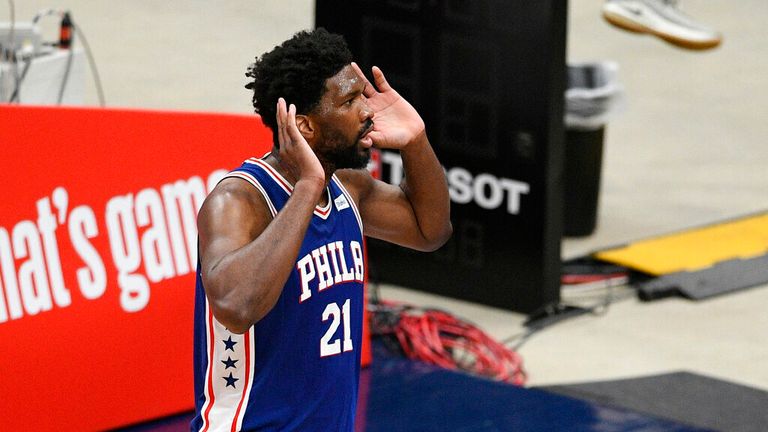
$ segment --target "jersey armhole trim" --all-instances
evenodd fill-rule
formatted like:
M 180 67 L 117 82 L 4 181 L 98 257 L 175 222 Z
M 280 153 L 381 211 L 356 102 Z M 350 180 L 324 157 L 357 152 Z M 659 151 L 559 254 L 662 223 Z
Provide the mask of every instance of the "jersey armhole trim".
M 244 171 L 235 170 L 226 175 L 224 178 L 238 178 L 246 181 L 255 187 L 261 194 L 264 198 L 268 206 L 270 211 L 273 218 L 276 216 L 277 212 L 274 205 L 265 190 L 254 176 Z

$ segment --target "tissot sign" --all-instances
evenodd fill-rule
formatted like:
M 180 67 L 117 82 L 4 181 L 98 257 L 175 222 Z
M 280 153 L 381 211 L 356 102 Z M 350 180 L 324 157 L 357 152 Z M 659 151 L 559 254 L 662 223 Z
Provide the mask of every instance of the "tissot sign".
M 473 204 L 485 210 L 494 210 L 500 208 L 510 215 L 516 215 L 522 211 L 521 207 L 525 196 L 530 192 L 530 185 L 525 182 L 497 176 L 489 173 L 482 173 L 474 174 L 462 167 L 445 168 L 451 201 L 455 204 Z M 391 184 L 399 185 L 404 176 L 402 158 L 396 153 L 384 151 L 378 156 L 373 159 L 372 172 L 377 173 L 381 179 Z
M 492 269 L 492 265 L 506 255 L 499 251 L 500 242 L 515 229 L 514 220 L 527 217 L 530 197 L 532 189 L 529 183 L 485 172 L 475 172 L 460 166 L 444 167 L 452 207 L 451 211 L 454 233 L 448 244 L 434 253 L 423 254 L 391 246 L 374 240 L 370 242 L 371 272 L 373 277 L 409 286 L 420 281 L 436 288 L 437 293 L 448 294 L 449 285 L 437 282 L 454 271 L 462 276 L 499 273 L 502 269 Z M 404 177 L 402 157 L 396 152 L 375 150 L 369 169 L 375 177 L 391 184 L 400 184 Z M 507 246 L 514 242 L 506 242 Z

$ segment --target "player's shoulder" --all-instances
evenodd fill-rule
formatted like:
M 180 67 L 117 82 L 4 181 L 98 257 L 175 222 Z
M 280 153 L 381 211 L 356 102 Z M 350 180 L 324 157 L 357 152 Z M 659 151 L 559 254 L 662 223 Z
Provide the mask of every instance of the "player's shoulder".
M 335 172 L 336 177 L 349 192 L 356 198 L 366 195 L 376 180 L 372 176 L 370 172 L 366 169 L 342 169 Z
M 220 220 L 230 220 L 234 217 L 238 218 L 245 217 L 264 217 L 271 216 L 268 205 L 261 193 L 257 191 L 255 187 L 244 180 L 237 177 L 226 177 L 218 183 L 204 201 L 198 216 L 198 221 L 207 220 L 215 221 Z
M 253 186 L 243 179 L 236 177 L 224 177 L 214 188 L 208 196 L 206 201 L 211 200 L 211 201 L 228 203 L 227 202 L 237 203 L 241 201 L 250 201 L 259 195 Z

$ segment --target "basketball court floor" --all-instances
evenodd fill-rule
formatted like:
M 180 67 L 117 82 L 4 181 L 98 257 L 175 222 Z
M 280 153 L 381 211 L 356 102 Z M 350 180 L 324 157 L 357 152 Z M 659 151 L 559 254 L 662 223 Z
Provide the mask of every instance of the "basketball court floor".
M 768 209 L 768 81 L 768 40 L 765 29 L 768 5 L 764 0 L 723 1 L 687 0 L 681 5 L 690 15 L 724 32 L 723 46 L 709 52 L 687 52 L 650 37 L 626 33 L 609 26 L 600 17 L 601 0 L 571 0 L 569 8 L 568 61 L 615 60 L 620 66 L 619 79 L 624 88 L 625 108 L 607 124 L 597 231 L 589 237 L 563 239 L 562 257 L 568 259 L 629 242 L 758 212 Z M 768 285 L 697 302 L 674 297 L 646 303 L 627 295 L 599 315 L 587 314 L 561 322 L 532 335 L 519 349 L 529 376 L 526 388 L 506 386 L 395 359 L 377 359 L 372 367 L 365 420 L 368 430 L 406 431 L 609 430 L 701 430 L 684 424 L 615 407 L 606 407 L 532 388 L 640 377 L 683 370 L 768 392 L 768 312 Z M 150 1 L 25 0 L 16 4 L 16 20 L 29 19 L 42 7 L 68 7 L 88 38 L 100 70 L 108 106 L 251 113 L 250 96 L 243 88 L 245 67 L 253 58 L 298 31 L 313 25 L 313 0 L 289 0 L 278 2 L 177 0 L 162 2 Z M 501 340 L 522 332 L 523 315 L 393 286 L 380 286 L 384 298 L 440 308 L 475 323 Z M 184 430 L 184 419 L 174 418 L 141 430 Z M 589 303 L 603 300 L 599 293 L 589 298 L 564 290 L 563 299 Z M 96 98 L 89 80 L 86 84 L 86 100 L 95 105 Z

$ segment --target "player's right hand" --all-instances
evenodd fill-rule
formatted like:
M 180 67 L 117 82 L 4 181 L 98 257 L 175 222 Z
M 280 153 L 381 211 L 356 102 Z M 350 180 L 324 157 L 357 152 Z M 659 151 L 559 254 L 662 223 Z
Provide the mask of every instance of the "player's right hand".
M 296 123 L 296 108 L 294 104 L 287 105 L 283 98 L 278 98 L 276 118 L 277 118 L 279 147 L 278 158 L 282 167 L 287 170 L 297 183 L 301 180 L 308 180 L 319 185 L 320 189 L 325 188 L 325 172 L 317 157 L 300 132 Z

